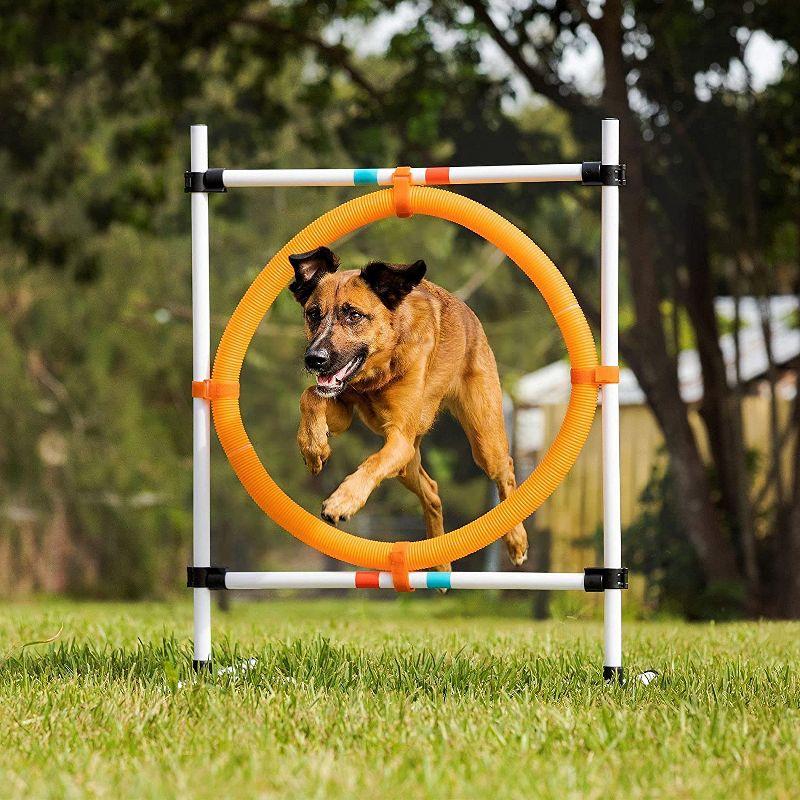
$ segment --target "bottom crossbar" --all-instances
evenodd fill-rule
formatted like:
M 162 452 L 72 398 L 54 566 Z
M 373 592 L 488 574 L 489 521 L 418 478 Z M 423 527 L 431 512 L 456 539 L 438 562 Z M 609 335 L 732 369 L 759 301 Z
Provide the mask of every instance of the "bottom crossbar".
M 411 587 L 415 589 L 483 589 L 555 590 L 584 590 L 584 573 L 580 573 L 442 572 L 410 572 L 409 577 Z M 391 572 L 241 572 L 227 571 L 224 576 L 225 588 L 233 590 L 277 589 L 331 589 L 354 588 L 394 589 Z

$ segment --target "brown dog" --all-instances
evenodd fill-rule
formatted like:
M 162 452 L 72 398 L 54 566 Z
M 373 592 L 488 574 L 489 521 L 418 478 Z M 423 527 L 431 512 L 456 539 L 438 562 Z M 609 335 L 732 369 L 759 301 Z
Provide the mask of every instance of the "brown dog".
M 322 517 L 334 524 L 348 519 L 363 507 L 372 491 L 385 479 L 395 476 L 420 499 L 428 538 L 444 534 L 441 502 L 436 482 L 423 469 L 419 445 L 442 407 L 451 411 L 466 432 L 476 464 L 496 483 L 501 500 L 517 486 L 503 420 L 501 391 L 495 359 L 478 318 L 463 302 L 423 277 L 427 269 L 423 260 L 410 264 L 371 263 L 362 269 L 337 272 L 339 261 L 331 250 L 323 246 L 311 252 L 288 257 L 296 275 L 289 288 L 303 308 L 308 345 L 305 354 L 305 367 L 316 376 L 316 385 L 306 389 L 301 396 L 298 444 L 310 473 L 317 475 L 331 454 L 328 438 L 349 428 L 355 410 L 368 428 L 386 438 L 382 448 L 366 459 L 322 504 Z M 526 532 L 521 523 L 504 535 L 512 563 L 523 564 L 528 548 Z

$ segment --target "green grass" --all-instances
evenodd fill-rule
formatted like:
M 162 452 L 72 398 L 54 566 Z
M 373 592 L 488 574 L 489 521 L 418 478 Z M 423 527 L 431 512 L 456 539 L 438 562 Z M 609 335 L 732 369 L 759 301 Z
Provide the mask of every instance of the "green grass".
M 488 605 L 489 613 L 451 597 L 423 599 L 241 603 L 228 614 L 215 613 L 217 663 L 235 670 L 198 680 L 188 666 L 191 610 L 187 604 L 87 604 L 48 602 L 2 606 L 0 631 L 0 795 L 16 797 L 261 797 L 320 798 L 396 796 L 406 798 L 794 797 L 800 779 L 800 635 L 795 623 L 700 625 L 631 622 L 625 626 L 628 669 L 656 667 L 664 676 L 656 685 L 605 686 L 597 679 L 601 656 L 599 623 L 582 621 L 529 622 L 517 606 Z M 53 643 L 33 644 L 62 631 Z

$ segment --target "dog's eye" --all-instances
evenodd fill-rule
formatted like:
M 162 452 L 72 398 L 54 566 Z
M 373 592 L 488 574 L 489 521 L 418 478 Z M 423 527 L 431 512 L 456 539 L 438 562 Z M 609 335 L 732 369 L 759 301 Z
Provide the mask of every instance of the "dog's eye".
M 320 321 L 320 313 L 319 308 L 313 307 L 306 312 L 306 317 L 310 324 L 314 324 Z
M 347 312 L 346 317 L 347 321 L 352 322 L 357 322 L 363 319 L 364 315 L 357 310 L 353 309 Z

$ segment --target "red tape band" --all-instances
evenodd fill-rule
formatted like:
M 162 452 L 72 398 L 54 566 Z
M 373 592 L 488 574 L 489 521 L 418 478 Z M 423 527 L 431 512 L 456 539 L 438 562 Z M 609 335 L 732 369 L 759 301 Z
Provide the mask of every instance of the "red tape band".
M 425 175 L 425 182 L 429 185 L 435 185 L 450 184 L 450 166 L 445 166 L 443 167 L 432 167 L 426 168 Z
M 357 571 L 355 575 L 355 587 L 358 589 L 380 589 L 379 578 L 380 572 L 368 571 Z

